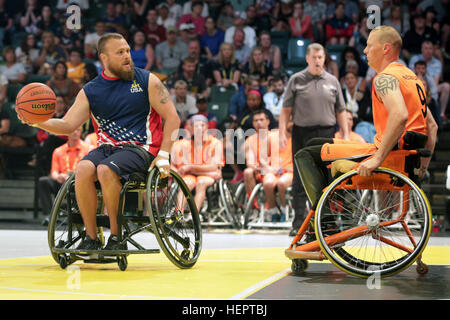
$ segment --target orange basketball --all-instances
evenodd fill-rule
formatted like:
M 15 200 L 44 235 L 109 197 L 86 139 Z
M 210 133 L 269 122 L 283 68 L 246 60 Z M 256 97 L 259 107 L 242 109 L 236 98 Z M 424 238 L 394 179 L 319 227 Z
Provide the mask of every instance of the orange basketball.
M 21 116 L 24 121 L 34 124 L 43 122 L 53 117 L 56 105 L 56 96 L 52 89 L 43 83 L 30 83 L 21 89 L 17 95 L 16 100 L 16 112 Z

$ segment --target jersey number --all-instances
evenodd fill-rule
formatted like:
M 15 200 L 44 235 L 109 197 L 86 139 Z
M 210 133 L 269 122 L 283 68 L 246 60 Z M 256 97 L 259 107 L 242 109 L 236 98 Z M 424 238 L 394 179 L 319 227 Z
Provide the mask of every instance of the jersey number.
M 421 111 L 424 118 L 427 116 L 427 111 L 426 98 L 425 94 L 419 84 L 416 83 L 416 85 L 418 92 L 419 98 L 421 103 L 424 107 Z

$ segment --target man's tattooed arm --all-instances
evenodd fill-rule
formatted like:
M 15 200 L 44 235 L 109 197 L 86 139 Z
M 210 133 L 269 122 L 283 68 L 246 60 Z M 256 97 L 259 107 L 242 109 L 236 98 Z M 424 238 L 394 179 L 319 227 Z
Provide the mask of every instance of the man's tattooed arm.
M 170 100 L 170 96 L 169 93 L 164 85 L 160 82 L 155 85 L 155 87 L 158 89 L 160 97 L 160 103 L 165 104 Z
M 397 79 L 394 77 L 395 76 L 382 74 L 382 75 L 377 76 L 374 81 L 374 84 L 377 95 L 380 99 L 393 92 L 398 91 L 399 87 L 399 83 Z

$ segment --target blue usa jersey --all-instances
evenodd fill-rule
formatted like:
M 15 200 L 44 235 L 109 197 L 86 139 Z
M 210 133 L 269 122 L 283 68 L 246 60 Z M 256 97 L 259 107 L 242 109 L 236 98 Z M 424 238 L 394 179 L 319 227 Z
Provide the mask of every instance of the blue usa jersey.
M 135 75 L 133 80 L 127 81 L 117 78 L 107 77 L 103 72 L 98 76 L 86 84 L 83 88 L 89 102 L 91 117 L 95 131 L 97 134 L 99 145 L 106 144 L 117 146 L 127 144 L 136 144 L 141 146 L 156 157 L 163 138 L 162 121 L 160 115 L 153 110 L 150 105 L 148 91 L 149 72 L 139 68 L 135 68 Z

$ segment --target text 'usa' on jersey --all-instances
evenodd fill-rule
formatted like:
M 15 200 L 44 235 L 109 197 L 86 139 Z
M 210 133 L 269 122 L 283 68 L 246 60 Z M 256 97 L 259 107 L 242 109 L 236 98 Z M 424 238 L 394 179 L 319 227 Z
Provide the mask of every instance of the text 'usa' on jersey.
M 104 144 L 120 145 L 131 143 L 140 145 L 154 155 L 156 155 L 162 142 L 162 125 L 161 116 L 151 109 L 148 92 L 149 72 L 139 68 L 135 68 L 135 75 L 133 80 L 129 81 L 123 80 L 119 78 L 111 78 L 102 73 L 84 86 L 84 90 L 90 105 L 91 118 L 93 122 L 94 128 L 97 133 L 99 145 Z

